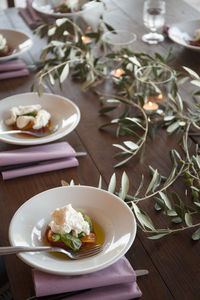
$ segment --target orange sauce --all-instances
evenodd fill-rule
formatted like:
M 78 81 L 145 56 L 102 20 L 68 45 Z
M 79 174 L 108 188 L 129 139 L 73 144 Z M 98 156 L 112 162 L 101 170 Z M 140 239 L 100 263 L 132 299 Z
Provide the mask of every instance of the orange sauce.
M 32 132 L 39 132 L 39 133 L 47 135 L 51 133 L 51 128 L 53 128 L 53 124 L 51 120 L 50 120 L 47 125 L 47 126 L 41 128 L 37 130 L 36 130 L 32 128 L 32 124 L 30 123 L 25 127 L 20 130 L 26 130 Z M 18 133 L 15 135 L 22 137 L 29 138 L 33 139 L 31 138 L 37 138 L 37 136 L 32 136 L 28 134 L 24 133 Z M 12 127 L 13 130 L 18 130 L 19 128 L 14 125 Z

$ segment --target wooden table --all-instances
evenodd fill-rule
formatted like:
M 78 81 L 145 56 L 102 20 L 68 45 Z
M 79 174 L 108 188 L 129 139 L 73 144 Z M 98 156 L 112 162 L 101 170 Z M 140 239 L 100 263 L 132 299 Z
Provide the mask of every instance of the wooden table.
M 81 120 L 76 130 L 60 140 L 67 141 L 78 151 L 85 151 L 89 154 L 80 160 L 79 167 L 14 179 L 6 181 L 0 180 L 0 246 L 9 245 L 8 236 L 9 223 L 16 210 L 27 200 L 33 196 L 45 190 L 60 186 L 62 178 L 68 182 L 72 179 L 78 184 L 97 186 L 101 174 L 105 189 L 112 174 L 116 172 L 119 184 L 124 169 L 132 180 L 130 190 L 130 194 L 136 190 L 142 173 L 148 178 L 148 164 L 158 169 L 163 174 L 168 174 L 170 169 L 169 150 L 175 147 L 177 142 L 177 137 L 170 137 L 166 135 L 165 131 L 161 131 L 156 137 L 154 141 L 148 140 L 143 164 L 139 163 L 138 157 L 132 160 L 127 166 L 117 169 L 112 168 L 116 163 L 114 155 L 117 151 L 111 144 L 118 142 L 112 130 L 99 131 L 98 127 L 104 122 L 104 118 L 98 115 L 99 105 L 98 100 L 91 90 L 85 93 L 81 92 L 79 83 L 75 83 L 68 79 L 63 86 L 63 90 L 49 87 L 48 91 L 65 96 L 71 99 L 79 106 L 81 113 Z M 127 254 L 128 258 L 134 269 L 145 268 L 149 270 L 149 276 L 138 278 L 138 283 L 143 293 L 142 300 L 168 299 L 187 300 L 195 300 L 200 299 L 200 243 L 191 240 L 192 231 L 191 230 L 156 241 L 148 240 L 141 231 L 139 231 L 133 245 Z M 142 20 L 142 0 L 109 0 L 109 11 L 106 15 L 106 20 L 115 27 L 133 30 L 138 37 L 135 43 L 135 50 L 151 53 L 158 52 L 162 54 L 166 53 L 169 47 L 173 46 L 176 57 L 174 64 L 179 67 L 183 65 L 190 67 L 200 73 L 200 66 L 199 53 L 190 51 L 174 44 L 168 39 L 158 46 L 149 46 L 140 40 L 145 31 Z M 23 300 L 35 294 L 31 274 L 31 268 L 14 255 L 5 257 L 6 265 L 14 300 Z M 38 58 L 44 42 L 34 35 L 18 14 L 16 8 L 0 11 L 0 27 L 19 29 L 32 35 L 34 42 L 32 49 L 22 56 L 27 63 L 32 63 Z M 199 18 L 199 13 L 182 1 L 167 0 L 167 6 L 166 23 L 190 20 Z M 30 91 L 34 76 L 32 73 L 29 77 L 0 81 L 0 99 L 16 94 Z M 144 208 L 149 211 L 150 216 L 154 219 L 156 215 L 151 202 L 147 201 Z M 0 151 L 18 148 L 17 146 L 5 144 L 0 142 Z M 182 186 L 177 184 L 176 191 L 181 191 Z M 159 228 L 159 218 L 156 224 Z

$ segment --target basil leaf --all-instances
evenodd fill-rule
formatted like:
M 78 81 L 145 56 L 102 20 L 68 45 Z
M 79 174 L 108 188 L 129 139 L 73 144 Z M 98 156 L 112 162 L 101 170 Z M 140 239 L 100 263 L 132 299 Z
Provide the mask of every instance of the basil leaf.
M 69 247 L 75 251 L 79 250 L 82 244 L 81 240 L 77 237 L 75 237 L 69 233 L 65 233 L 67 234 L 61 234 L 61 240 Z
M 85 215 L 84 219 L 86 220 L 84 221 L 87 221 L 89 225 L 91 233 L 93 230 L 93 225 L 91 220 L 89 216 Z
M 24 116 L 29 116 L 36 117 L 37 115 L 37 111 L 34 111 L 20 115 L 17 115 L 17 117 Z
M 37 111 L 32 111 L 34 112 L 30 112 L 23 115 L 25 116 L 31 116 L 36 117 L 37 115 Z
M 60 238 L 60 234 L 53 234 L 52 237 L 55 243 L 56 242 L 59 240 L 60 240 L 61 236 Z
M 81 238 L 87 235 L 83 232 L 82 232 L 78 234 L 78 238 Z

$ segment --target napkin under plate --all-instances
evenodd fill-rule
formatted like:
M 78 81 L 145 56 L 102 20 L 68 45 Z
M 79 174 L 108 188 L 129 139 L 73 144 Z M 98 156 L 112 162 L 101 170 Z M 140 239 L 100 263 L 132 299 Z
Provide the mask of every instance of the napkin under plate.
M 3 151 L 0 154 L 0 166 L 9 166 L 23 163 L 34 162 L 39 162 L 39 164 L 20 168 L 6 171 L 3 171 L 2 174 L 3 180 L 29 175 L 47 172 L 66 168 L 75 167 L 79 165 L 79 163 L 75 156 L 76 156 L 75 150 L 66 142 L 59 142 L 61 143 L 56 143 L 23 148 L 15 149 L 17 150 Z
M 13 150 L 4 151 L 0 152 L 0 166 L 4 166 L 18 164 L 22 163 L 38 161 L 54 159 L 63 158 L 75 157 L 76 153 L 72 146 L 69 143 L 65 142 L 58 142 L 60 143 L 55 143 L 43 145 L 27 147 L 25 148 L 21 148 Z
M 137 284 L 136 280 L 136 276 L 135 272 L 129 262 L 125 257 L 123 257 L 112 265 L 102 270 L 92 273 L 82 275 L 74 276 L 68 276 L 56 275 L 45 273 L 35 269 L 33 271 L 33 279 L 35 290 L 36 296 L 45 296 L 62 293 L 76 291 L 86 289 L 91 289 L 80 294 L 68 297 L 65 299 L 77 299 L 114 300 L 133 299 L 141 296 L 142 294 Z
M 0 63 L 0 80 L 12 78 L 22 77 L 24 76 L 28 76 L 30 73 L 26 65 L 22 60 L 16 59 L 17 60 L 12 60 Z

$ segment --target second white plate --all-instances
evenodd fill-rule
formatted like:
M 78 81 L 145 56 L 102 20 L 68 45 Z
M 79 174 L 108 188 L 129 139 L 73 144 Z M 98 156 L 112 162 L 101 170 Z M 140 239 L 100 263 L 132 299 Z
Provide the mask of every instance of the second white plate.
M 190 45 L 189 41 L 194 39 L 195 31 L 198 29 L 200 29 L 200 20 L 191 20 L 193 21 L 189 21 L 178 23 L 172 24 L 169 29 L 168 34 L 169 38 L 174 42 L 186 48 L 197 51 L 200 51 L 200 47 Z
M 10 127 L 5 125 L 5 121 L 9 116 L 9 109 L 15 106 L 23 105 L 22 106 L 35 104 L 39 104 L 46 110 L 51 114 L 51 118 L 53 125 L 58 127 L 55 132 L 46 136 L 38 138 L 32 137 L 25 137 L 18 135 L 0 135 L 0 141 L 11 144 L 22 145 L 35 145 L 48 143 L 59 139 L 73 131 L 78 124 L 80 120 L 80 111 L 77 105 L 70 100 L 64 97 L 58 95 L 45 93 L 41 97 L 36 93 L 27 93 L 23 94 L 18 94 L 4 99 L 0 101 L 0 131 L 3 131 L 11 129 Z
M 3 61 L 9 60 L 17 57 L 29 49 L 32 45 L 32 41 L 30 37 L 26 34 L 22 32 L 17 30 L 7 29 L 0 29 L 0 34 L 2 34 L 6 39 L 9 47 L 13 50 L 10 55 L 0 57 L 0 62 Z

